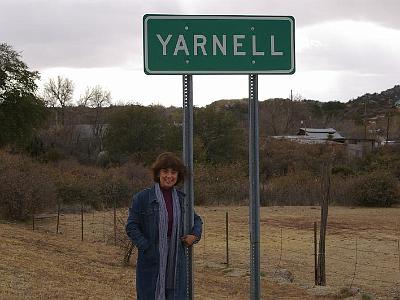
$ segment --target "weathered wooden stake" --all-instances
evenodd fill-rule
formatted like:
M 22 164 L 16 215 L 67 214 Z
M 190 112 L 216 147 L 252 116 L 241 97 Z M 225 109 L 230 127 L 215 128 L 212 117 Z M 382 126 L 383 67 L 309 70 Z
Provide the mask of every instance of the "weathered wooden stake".
M 60 204 L 58 201 L 57 210 L 57 223 L 56 234 L 60 233 L 59 232 L 60 215 Z
M 81 241 L 83 241 L 84 237 L 84 223 L 83 218 L 84 212 L 83 201 L 81 201 Z
M 226 213 L 226 223 L 225 221 L 226 225 L 226 266 L 229 267 L 229 225 L 228 220 L 229 216 L 227 211 Z
M 318 285 L 318 266 L 317 249 L 317 222 L 314 222 L 314 269 L 315 285 Z
M 356 274 L 357 270 L 358 258 L 358 241 L 356 237 L 355 252 L 355 262 L 353 275 L 352 280 L 350 285 L 350 289 L 352 287 Z
M 400 271 L 400 240 L 397 241 L 398 251 L 398 262 L 399 264 L 398 263 L 399 269 L 399 273 Z
M 318 263 L 318 285 L 326 286 L 325 258 L 325 245 L 327 225 L 328 213 L 328 208 L 330 197 L 330 183 L 331 185 L 330 179 L 331 169 L 330 164 L 324 165 L 323 169 L 322 184 L 322 190 L 323 194 L 321 204 L 321 215 L 320 238 L 319 242 Z
M 117 243 L 117 225 L 116 210 L 116 200 L 114 196 L 114 244 L 116 247 Z

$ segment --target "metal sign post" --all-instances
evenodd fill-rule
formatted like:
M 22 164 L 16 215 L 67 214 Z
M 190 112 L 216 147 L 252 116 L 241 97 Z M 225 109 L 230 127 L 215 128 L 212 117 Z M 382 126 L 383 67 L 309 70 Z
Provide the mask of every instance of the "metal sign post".
M 259 214 L 260 204 L 259 181 L 259 146 L 258 113 L 258 75 L 252 74 L 249 77 L 249 165 L 250 197 L 249 213 L 250 219 L 249 225 L 250 233 L 250 300 L 256 300 L 261 299 L 260 278 L 260 218 Z
M 193 226 L 194 218 L 194 206 L 193 161 L 193 90 L 192 75 L 183 75 L 183 158 L 184 164 L 187 170 L 187 175 L 184 182 L 185 201 L 183 219 L 184 217 L 184 233 L 185 235 L 190 233 Z M 187 299 L 192 300 L 194 296 L 193 293 L 193 247 L 185 247 L 187 283 Z

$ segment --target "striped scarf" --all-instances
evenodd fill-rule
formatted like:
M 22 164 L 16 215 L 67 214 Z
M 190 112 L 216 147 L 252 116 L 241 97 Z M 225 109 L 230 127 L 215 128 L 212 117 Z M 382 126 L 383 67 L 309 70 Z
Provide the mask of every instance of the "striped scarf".
M 173 277 L 172 282 L 173 282 L 176 275 L 176 269 L 177 249 L 179 238 L 181 213 L 178 195 L 174 187 L 172 191 L 173 207 L 173 224 L 170 243 L 168 243 L 167 233 L 168 229 L 168 215 L 164 199 L 159 184 L 155 183 L 155 189 L 156 195 L 159 206 L 159 253 L 160 257 L 159 262 L 159 271 L 156 285 L 155 298 L 157 300 L 165 300 L 166 280 L 171 281 L 171 278 L 166 278 L 167 275 Z

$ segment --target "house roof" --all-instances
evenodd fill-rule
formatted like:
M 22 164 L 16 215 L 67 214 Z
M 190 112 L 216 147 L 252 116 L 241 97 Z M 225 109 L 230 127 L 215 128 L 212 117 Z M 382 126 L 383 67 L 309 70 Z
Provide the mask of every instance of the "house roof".
M 300 128 L 298 134 L 296 135 L 301 135 L 306 136 L 311 139 L 324 140 L 330 139 L 331 140 L 344 140 L 345 138 L 333 128 L 324 128 L 320 129 L 314 128 Z

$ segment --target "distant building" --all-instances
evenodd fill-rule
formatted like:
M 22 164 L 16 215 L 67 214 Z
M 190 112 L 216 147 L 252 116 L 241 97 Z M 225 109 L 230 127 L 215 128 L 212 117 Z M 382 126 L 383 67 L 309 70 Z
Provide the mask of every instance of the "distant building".
M 285 140 L 289 140 L 295 142 L 305 144 L 318 144 L 329 143 L 334 144 L 340 147 L 345 147 L 348 156 L 361 158 L 367 153 L 371 151 L 380 144 L 374 139 L 368 139 L 346 138 L 344 137 L 338 132 L 333 128 L 324 128 L 320 129 L 312 128 L 299 128 L 297 135 L 289 136 L 273 136 L 272 138 Z
M 298 133 L 296 134 L 299 136 L 304 136 L 309 138 L 310 139 L 321 140 L 325 141 L 327 140 L 344 143 L 345 138 L 333 128 L 318 129 L 312 128 L 300 128 Z
M 284 139 L 306 144 L 318 144 L 330 142 L 339 143 L 344 143 L 345 138 L 333 128 L 318 129 L 312 128 L 300 128 L 297 135 L 289 136 L 273 136 L 273 138 L 278 139 Z

